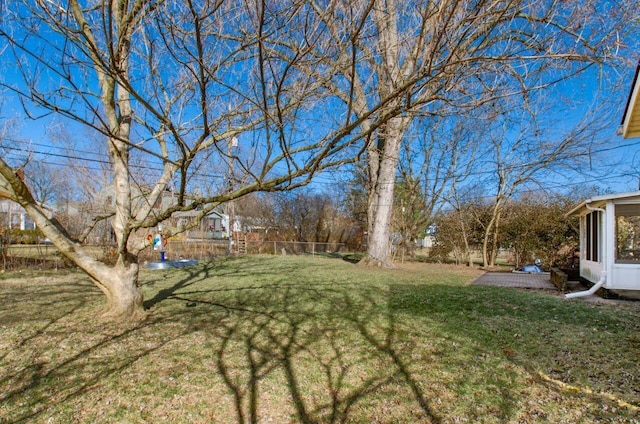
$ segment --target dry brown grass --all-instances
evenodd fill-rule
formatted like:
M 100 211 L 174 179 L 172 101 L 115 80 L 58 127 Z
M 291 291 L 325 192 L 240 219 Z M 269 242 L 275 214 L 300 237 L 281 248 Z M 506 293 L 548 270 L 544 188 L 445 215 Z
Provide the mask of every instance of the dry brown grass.
M 640 380 L 640 308 L 567 302 L 553 294 L 468 286 L 478 271 L 448 266 L 408 264 L 397 270 L 366 270 L 336 259 L 289 257 L 240 257 L 183 269 L 144 272 L 141 277 L 150 313 L 144 322 L 116 325 L 95 320 L 103 299 L 81 273 L 26 273 L 4 276 L 0 283 L 0 422 L 117 423 L 267 423 L 312 422 L 316 423 L 545 422 L 639 422 Z

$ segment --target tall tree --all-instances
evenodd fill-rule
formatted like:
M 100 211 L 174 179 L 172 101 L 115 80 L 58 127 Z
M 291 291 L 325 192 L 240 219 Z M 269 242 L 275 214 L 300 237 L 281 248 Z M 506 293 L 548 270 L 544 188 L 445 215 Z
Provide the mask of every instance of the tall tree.
M 486 187 L 494 187 L 490 218 L 486 224 L 483 243 L 483 262 L 485 267 L 495 266 L 498 250 L 503 212 L 509 200 L 525 187 L 541 188 L 546 185 L 545 178 L 554 173 L 559 173 L 568 167 L 586 163 L 590 160 L 590 152 L 609 140 L 603 136 L 611 118 L 607 110 L 593 109 L 575 124 L 563 124 L 562 119 L 553 119 L 543 113 L 539 104 L 532 98 L 547 101 L 548 97 L 538 92 L 523 102 L 526 107 L 518 109 L 499 106 L 499 111 L 489 112 L 492 123 L 488 131 L 483 134 L 487 141 L 485 154 L 478 161 L 483 164 Z M 504 112 L 510 108 L 512 112 Z
M 407 247 L 411 251 L 414 245 L 411 240 L 422 236 L 435 217 L 458 182 L 467 178 L 477 150 L 477 138 L 480 131 L 479 122 L 471 119 L 471 113 L 466 116 L 435 119 L 423 119 L 419 117 L 413 120 L 413 124 L 408 130 L 401 148 L 394 199 L 394 212 L 393 227 L 400 230 L 404 237 Z
M 24 167 L 26 183 L 30 186 L 35 199 L 41 206 L 51 206 L 64 198 L 64 194 L 69 191 L 69 187 L 61 169 L 39 160 L 29 160 Z
M 604 4 L 595 0 L 552 2 L 525 0 L 506 2 L 490 0 L 472 1 L 421 1 L 407 0 L 329 1 L 308 0 L 299 3 L 302 25 L 279 44 L 278 53 L 293 58 L 302 51 L 312 50 L 317 60 L 310 62 L 296 62 L 297 66 L 344 104 L 339 115 L 361 123 L 360 128 L 366 139 L 365 151 L 368 168 L 368 215 L 369 237 L 368 253 L 362 263 L 380 266 L 391 265 L 388 246 L 393 194 L 400 149 L 407 130 L 416 116 L 433 117 L 457 115 L 504 97 L 525 98 L 534 92 L 580 74 L 591 66 L 608 58 L 620 47 L 620 29 L 637 19 L 638 10 L 625 0 Z
M 274 218 L 281 233 L 288 235 L 288 239 L 297 242 L 339 242 L 344 232 L 345 221 L 338 206 L 335 195 L 327 192 L 314 192 L 305 188 L 277 195 L 277 206 L 273 212 Z
M 27 115 L 36 118 L 54 113 L 76 132 L 83 127 L 97 136 L 108 154 L 109 180 L 114 201 L 111 210 L 93 218 L 92 225 L 108 220 L 116 240 L 116 260 L 113 266 L 100 262 L 82 245 L 92 227 L 76 238 L 47 210 L 38 203 L 28 179 L 21 178 L 15 166 L 7 157 L 0 159 L 0 195 L 20 203 L 58 250 L 89 275 L 107 298 L 105 317 L 128 319 L 141 314 L 143 301 L 138 285 L 138 254 L 147 247 L 146 232 L 177 212 L 197 210 L 200 218 L 221 203 L 254 191 L 278 191 L 306 184 L 315 172 L 347 160 L 331 156 L 354 141 L 350 129 L 339 123 L 312 129 L 303 119 L 310 107 L 326 107 L 307 76 L 295 71 L 295 62 L 304 59 L 303 54 L 286 62 L 266 52 L 265 46 L 271 38 L 277 38 L 294 10 L 263 2 L 147 0 L 108 2 L 47 0 L 25 1 L 4 1 L 0 37 L 7 48 L 2 57 L 15 65 L 1 85 L 22 100 Z M 172 187 L 176 200 L 167 206 L 160 200 L 168 187 Z M 204 177 L 211 189 L 198 196 L 192 195 Z M 312 132 L 312 139 L 301 136 Z
M 485 226 L 487 206 L 478 195 L 482 192 L 482 187 L 470 185 L 459 188 L 455 179 L 449 194 L 446 198 L 447 205 L 443 209 L 436 217 L 436 226 L 434 247 L 429 255 L 442 259 L 447 259 L 452 252 L 458 262 L 466 262 L 469 267 L 474 265 L 473 255 L 475 250 L 482 246 L 482 242 Z

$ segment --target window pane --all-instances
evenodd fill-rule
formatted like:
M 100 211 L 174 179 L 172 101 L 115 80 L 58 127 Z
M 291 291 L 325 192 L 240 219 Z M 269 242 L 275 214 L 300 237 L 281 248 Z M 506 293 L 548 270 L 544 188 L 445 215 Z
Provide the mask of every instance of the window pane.
M 591 233 L 592 225 L 592 213 L 590 213 L 586 215 L 586 244 L 585 248 L 586 252 L 586 256 L 585 259 L 587 260 L 591 260 L 592 242 L 592 231 Z
M 595 263 L 599 261 L 599 247 L 600 243 L 599 242 L 600 220 L 600 212 L 593 212 L 592 224 L 593 224 L 592 232 L 593 236 L 593 245 L 592 243 L 593 250 L 592 255 L 592 259 Z
M 616 262 L 621 263 L 636 263 L 640 262 L 640 205 L 616 205 Z

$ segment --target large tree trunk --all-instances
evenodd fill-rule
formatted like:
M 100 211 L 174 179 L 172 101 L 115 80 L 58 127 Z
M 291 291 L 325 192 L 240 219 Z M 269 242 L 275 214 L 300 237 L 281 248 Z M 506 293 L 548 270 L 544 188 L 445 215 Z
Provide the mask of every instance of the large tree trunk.
M 385 127 L 381 128 L 376 145 L 372 143 L 368 150 L 368 160 L 370 181 L 368 205 L 368 246 L 366 255 L 359 264 L 380 267 L 393 267 L 389 243 L 390 227 L 394 197 L 395 178 L 398 162 L 400 145 L 406 124 L 406 118 L 394 118 L 389 121 Z
M 384 166 L 385 170 L 379 176 L 379 183 L 377 189 L 369 197 L 369 230 L 367 254 L 360 263 L 364 265 L 372 265 L 380 267 L 393 267 L 390 251 L 389 242 L 391 212 L 393 201 L 394 185 L 390 183 L 388 174 L 392 174 L 392 179 L 395 174 L 395 164 L 393 167 L 389 164 Z
M 99 261 L 86 250 L 83 245 L 73 240 L 53 216 L 36 202 L 24 183 L 4 161 L 0 160 L 0 173 L 11 186 L 11 199 L 17 202 L 22 206 L 45 236 L 50 239 L 62 254 L 78 266 L 91 277 L 95 285 L 105 294 L 107 301 L 103 316 L 110 319 L 125 320 L 137 319 L 144 316 L 143 303 L 143 297 L 138 287 L 138 274 L 139 268 L 137 255 L 126 250 L 119 256 L 115 266 L 111 267 Z
M 126 265 L 116 265 L 111 271 L 111 275 L 97 282 L 97 284 L 106 296 L 108 300 L 102 317 L 118 320 L 134 320 L 144 317 L 143 296 L 138 286 L 138 277 L 139 265 L 133 262 Z
M 109 266 L 97 260 L 80 245 L 72 242 L 66 237 L 52 224 L 40 219 L 34 219 L 39 227 L 47 237 L 51 239 L 58 248 L 61 253 L 81 268 L 93 281 L 106 297 L 106 304 L 102 314 L 103 318 L 114 320 L 136 320 L 144 317 L 143 296 L 138 286 L 138 277 L 139 267 L 137 256 L 129 253 L 119 258 L 115 266 Z M 32 210 L 30 216 L 41 217 L 40 213 L 33 212 L 34 207 L 29 205 L 28 209 Z

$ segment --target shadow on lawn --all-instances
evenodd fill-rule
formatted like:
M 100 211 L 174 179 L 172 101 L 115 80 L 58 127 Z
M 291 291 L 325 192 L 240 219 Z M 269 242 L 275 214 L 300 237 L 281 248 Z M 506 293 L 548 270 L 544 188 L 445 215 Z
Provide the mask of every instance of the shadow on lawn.
M 524 385 L 522 379 L 556 393 L 565 405 L 569 405 L 570 397 L 587 399 L 581 405 L 583 419 L 596 421 L 628 422 L 619 416 L 623 412 L 634 417 L 640 416 L 639 387 L 640 365 L 634 360 L 639 346 L 633 334 L 640 330 L 639 309 L 633 306 L 625 311 L 618 307 L 566 301 L 562 296 L 543 291 L 534 292 L 507 288 L 473 286 L 455 287 L 444 285 L 428 285 L 392 284 L 390 288 L 390 309 L 396 313 L 425 318 L 434 324 L 433 337 L 448 340 L 450 345 L 460 346 L 460 355 L 448 355 L 448 362 L 456 369 L 474 368 L 474 373 L 462 373 L 454 378 L 453 386 L 463 397 L 468 387 L 474 387 L 477 393 L 494 389 L 501 394 L 497 398 L 475 393 L 471 396 L 484 396 L 494 404 L 489 407 L 491 415 L 508 422 L 521 412 Z M 531 402 L 524 414 L 531 417 L 544 417 L 546 413 L 541 405 Z M 467 416 L 474 419 L 482 419 L 474 416 L 472 409 Z M 487 384 L 476 384 L 483 377 Z
M 19 342 L 11 358 L 4 357 L 9 367 L 0 373 L 0 417 L 2 422 L 40 421 L 80 406 L 99 412 L 104 405 L 103 392 L 108 387 L 117 392 L 120 383 L 126 386 L 129 370 L 146 357 L 177 357 L 175 342 L 194 334 L 206 337 L 205 346 L 193 346 L 192 380 L 204 379 L 203 389 L 216 384 L 229 395 L 233 405 L 227 416 L 210 415 L 210 421 L 247 423 L 260 421 L 270 416 L 307 423 L 382 422 L 424 422 L 439 423 L 441 419 L 410 368 L 405 351 L 409 342 L 398 343 L 396 319 L 387 306 L 388 298 L 377 289 L 354 289 L 345 283 L 295 283 L 250 285 L 233 288 L 216 287 L 216 279 L 223 275 L 252 275 L 252 271 L 205 266 L 181 270 L 185 276 L 168 288 L 162 288 L 144 304 L 151 309 L 148 320 L 122 328 L 93 322 L 90 312 L 70 311 Z M 217 414 L 225 400 L 204 398 L 213 414 Z M 215 362 L 214 371 L 200 363 L 198 358 L 212 354 Z M 20 363 L 20 351 L 31 351 L 31 356 Z M 286 268 L 270 272 L 283 273 Z
M 603 374 L 618 387 L 638 385 L 613 374 L 613 369 L 603 368 L 608 361 L 623 365 L 637 350 L 632 340 L 615 340 L 617 330 L 629 325 L 625 320 L 542 296 L 523 296 L 507 289 L 402 283 L 352 284 L 346 276 L 316 278 L 312 264 L 301 271 L 296 261 L 256 261 L 249 263 L 241 259 L 146 274 L 143 288 L 152 294 L 144 304 L 149 313 L 147 321 L 120 326 L 95 322 L 94 314 L 104 301 L 99 294 L 86 295 L 77 291 L 77 284 L 47 284 L 3 293 L 0 321 L 7 329 L 0 354 L 0 423 L 42 422 L 52 417 L 59 421 L 187 422 L 189 413 L 198 414 L 199 422 L 252 423 L 265 421 L 314 423 L 389 422 L 437 423 L 458 417 L 481 421 L 488 416 L 504 422 L 514 421 L 521 412 L 523 384 L 540 384 L 536 379 L 521 383 L 523 373 L 526 379 L 549 367 L 565 366 L 574 375 L 580 371 L 586 350 L 583 339 L 568 340 L 555 333 L 558 321 L 568 325 L 573 333 L 597 331 L 598 341 L 617 350 L 603 349 L 607 356 L 594 360 L 588 369 Z M 166 408 L 160 412 L 147 408 L 181 395 L 193 397 L 192 407 Z M 166 387 L 161 375 L 171 375 L 171 387 Z M 640 375 L 636 364 L 627 371 Z M 592 404 L 603 401 L 594 393 Z M 542 407 L 530 414 L 543 413 Z
M 265 380 L 282 378 L 294 409 L 290 414 L 302 423 L 386 422 L 401 421 L 439 423 L 440 419 L 408 369 L 398 350 L 394 346 L 394 320 L 392 315 L 385 315 L 378 298 L 348 295 L 348 290 L 337 290 L 333 287 L 311 289 L 304 284 L 288 286 L 253 299 L 249 306 L 243 292 L 238 294 L 233 301 L 215 305 L 226 309 L 233 315 L 232 319 L 222 321 L 216 330 L 217 350 L 217 369 L 233 396 L 237 423 L 259 422 L 265 414 L 273 414 L 271 406 L 261 412 L 260 400 Z M 394 411 L 383 405 L 402 404 Z M 300 308 L 296 303 L 304 303 L 308 307 Z
M 373 421 L 390 414 L 375 403 L 392 403 L 399 394 L 396 386 L 400 385 L 403 399 L 408 396 L 414 399 L 410 406 L 396 412 L 401 421 L 413 416 L 416 422 L 441 422 L 439 417 L 414 379 L 394 344 L 394 316 L 388 313 L 386 297 L 351 289 L 350 285 L 330 283 L 288 283 L 246 285 L 230 288 L 216 286 L 211 280 L 206 288 L 196 284 L 210 278 L 210 267 L 201 274 L 198 268 L 186 272 L 185 277 L 168 288 L 161 290 L 144 304 L 148 309 L 166 301 L 192 308 L 172 310 L 171 315 L 187 321 L 192 330 L 205 332 L 216 352 L 216 369 L 233 398 L 237 423 L 258 422 L 261 418 L 260 406 L 261 383 L 269 378 L 284 378 L 284 386 L 294 409 L 288 413 L 304 423 L 322 422 L 339 423 L 352 420 L 352 410 L 363 401 L 371 404 L 368 417 L 366 411 L 357 412 L 361 419 Z M 254 277 L 262 272 L 238 268 L 216 270 L 215 277 Z M 280 266 L 278 274 L 293 272 L 296 268 L 284 269 Z M 374 361 L 377 366 L 370 367 L 365 361 Z M 315 382 L 314 386 L 301 383 L 311 380 Z M 264 270 L 263 274 L 274 274 L 272 270 Z
M 201 266 L 197 267 L 188 267 L 180 269 L 186 274 L 183 278 L 169 288 L 161 289 L 150 299 L 145 300 L 143 305 L 146 310 L 150 309 L 159 303 L 173 296 L 177 291 L 201 282 L 211 277 L 211 272 L 216 268 L 216 264 L 213 262 L 208 262 Z M 163 270 L 165 277 L 168 272 Z M 148 285 L 152 285 L 154 283 L 147 283 Z M 157 276 L 162 276 L 159 272 Z
M 134 335 L 146 324 L 126 330 L 116 335 L 108 335 L 97 342 L 75 352 L 69 357 L 56 361 L 54 365 L 45 360 L 32 363 L 13 375 L 8 375 L 0 380 L 0 387 L 12 383 L 13 388 L 4 392 L 0 397 L 0 404 L 6 405 L 22 401 L 26 397 L 29 401 L 28 412 L 19 413 L 14 416 L 1 417 L 1 423 L 17 423 L 35 419 L 39 422 L 41 416 L 57 406 L 98 389 L 102 380 L 126 369 L 139 359 L 161 348 L 159 344 L 152 348 L 129 352 L 126 358 L 103 357 L 99 359 L 95 359 L 95 352 L 107 348 L 113 347 L 123 340 Z

